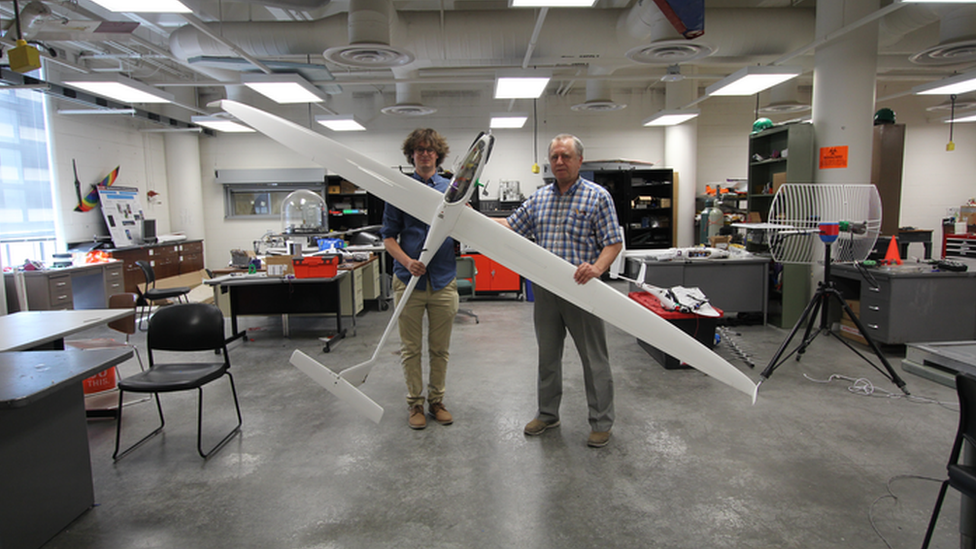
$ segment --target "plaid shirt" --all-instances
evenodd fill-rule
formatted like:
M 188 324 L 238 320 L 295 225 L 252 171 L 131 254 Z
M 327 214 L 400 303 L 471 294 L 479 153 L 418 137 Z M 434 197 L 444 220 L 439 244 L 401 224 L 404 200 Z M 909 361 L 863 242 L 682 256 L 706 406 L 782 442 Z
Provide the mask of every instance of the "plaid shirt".
M 623 242 L 614 203 L 607 189 L 580 177 L 565 194 L 560 194 L 555 183 L 544 186 L 531 195 L 507 220 L 510 226 L 521 235 L 535 240 L 539 245 L 577 266 L 583 263 L 594 263 L 604 247 Z

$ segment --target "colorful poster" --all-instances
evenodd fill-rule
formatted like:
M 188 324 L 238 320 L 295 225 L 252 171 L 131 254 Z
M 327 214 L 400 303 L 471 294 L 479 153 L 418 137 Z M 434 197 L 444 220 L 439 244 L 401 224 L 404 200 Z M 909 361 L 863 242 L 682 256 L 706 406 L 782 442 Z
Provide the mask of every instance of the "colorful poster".
M 133 187 L 105 186 L 99 185 L 97 189 L 99 202 L 115 248 L 120 248 L 139 245 L 142 243 L 142 222 L 144 215 L 139 198 L 139 189 Z

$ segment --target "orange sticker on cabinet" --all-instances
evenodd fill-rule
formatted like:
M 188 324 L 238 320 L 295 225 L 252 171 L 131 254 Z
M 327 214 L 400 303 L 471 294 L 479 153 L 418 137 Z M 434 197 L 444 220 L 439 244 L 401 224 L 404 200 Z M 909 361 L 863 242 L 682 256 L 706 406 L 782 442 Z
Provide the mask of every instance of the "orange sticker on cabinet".
M 836 146 L 832 147 L 824 147 L 820 148 L 819 168 L 822 169 L 845 168 L 848 166 L 848 146 Z

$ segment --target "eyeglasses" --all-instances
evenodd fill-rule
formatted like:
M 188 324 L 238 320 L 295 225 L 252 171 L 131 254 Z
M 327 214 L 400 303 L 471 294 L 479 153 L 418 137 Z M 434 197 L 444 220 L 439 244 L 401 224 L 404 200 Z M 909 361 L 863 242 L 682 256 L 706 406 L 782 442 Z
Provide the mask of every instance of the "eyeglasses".
M 415 148 L 414 151 L 417 154 L 435 154 L 438 152 L 437 151 L 431 148 L 426 148 L 422 147 L 420 148 Z

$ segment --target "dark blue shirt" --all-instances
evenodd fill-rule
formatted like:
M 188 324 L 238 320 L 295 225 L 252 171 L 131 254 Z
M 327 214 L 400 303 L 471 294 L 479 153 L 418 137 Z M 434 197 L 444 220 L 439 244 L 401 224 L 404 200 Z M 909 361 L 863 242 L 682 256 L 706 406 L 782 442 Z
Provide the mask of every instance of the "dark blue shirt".
M 399 245 L 410 258 L 419 259 L 430 225 L 403 212 L 394 205 L 387 203 L 385 207 L 381 232 L 381 237 L 398 239 Z M 419 279 L 416 288 L 425 291 L 428 278 L 431 282 L 434 291 L 444 289 L 456 276 L 455 240 L 447 237 L 426 267 L 426 274 Z M 443 193 L 447 190 L 450 180 L 437 174 L 425 181 L 414 172 L 414 178 Z M 394 274 L 406 284 L 411 277 L 410 271 L 398 261 L 394 261 Z

